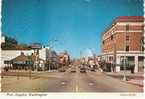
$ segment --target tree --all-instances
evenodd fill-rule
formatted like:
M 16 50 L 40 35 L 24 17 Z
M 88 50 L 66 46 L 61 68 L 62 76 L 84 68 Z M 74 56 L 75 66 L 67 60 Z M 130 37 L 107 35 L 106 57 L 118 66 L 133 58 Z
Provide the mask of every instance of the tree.
M 17 45 L 18 43 L 16 39 L 11 37 L 5 36 L 5 41 L 6 43 L 15 44 Z
M 5 41 L 6 42 L 2 43 L 1 47 L 3 48 L 1 49 L 14 49 L 16 47 L 14 46 L 18 44 L 16 43 L 18 43 L 16 39 L 6 36 L 5 37 Z
M 22 50 L 29 49 L 31 48 L 26 44 L 18 44 L 18 41 L 14 38 L 7 36 L 5 36 L 5 41 L 6 42 L 2 43 L 1 48 L 4 50 L 21 50 L 24 49 Z

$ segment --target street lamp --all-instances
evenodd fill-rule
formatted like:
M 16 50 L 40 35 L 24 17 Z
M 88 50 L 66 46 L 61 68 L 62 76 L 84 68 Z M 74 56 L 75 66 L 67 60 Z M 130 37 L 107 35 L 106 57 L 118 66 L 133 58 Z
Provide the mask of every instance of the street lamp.
M 50 65 L 52 56 L 51 49 L 52 48 L 49 48 L 49 52 L 48 65 L 48 70 L 50 73 Z
M 54 45 L 54 44 L 58 42 L 58 40 L 54 39 L 52 39 L 48 41 L 49 50 L 48 63 L 48 71 L 50 72 L 51 67 L 50 69 L 50 64 L 52 61 L 51 60 L 53 57 L 51 48 L 52 49 Z

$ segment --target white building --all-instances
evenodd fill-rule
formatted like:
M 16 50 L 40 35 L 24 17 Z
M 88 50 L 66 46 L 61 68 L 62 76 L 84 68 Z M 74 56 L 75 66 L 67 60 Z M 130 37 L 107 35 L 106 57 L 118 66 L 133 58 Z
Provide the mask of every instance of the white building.
M 26 55 L 32 55 L 33 52 L 34 54 L 34 50 L 32 49 L 30 50 L 1 50 L 1 66 L 4 67 L 5 66 L 4 61 L 8 61 L 20 55 L 22 51 L 24 54 L 24 55 L 28 56 Z M 47 47 L 45 48 L 43 48 L 39 50 L 39 58 L 40 58 L 44 60 L 46 60 L 48 56 L 48 52 L 49 48 Z
M 0 45 L 1 47 L 1 44 L 5 42 L 5 37 L 1 36 L 0 39 Z M 2 51 L 0 47 L 0 65 L 1 64 L 2 64 L 2 56 L 1 51 Z M 0 66 L 0 71 L 1 73 L 1 69 L 2 65 L 1 65 Z

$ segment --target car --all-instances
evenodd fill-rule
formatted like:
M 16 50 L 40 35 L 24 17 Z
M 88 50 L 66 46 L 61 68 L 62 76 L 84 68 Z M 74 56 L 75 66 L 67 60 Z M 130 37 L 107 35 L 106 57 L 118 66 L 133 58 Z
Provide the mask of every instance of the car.
M 80 73 L 86 73 L 86 68 L 82 67 L 84 68 L 80 68 Z
M 38 67 L 37 70 L 38 71 L 43 71 L 42 67 Z
M 59 68 L 58 71 L 60 72 L 64 72 L 67 71 L 63 68 Z
M 95 73 L 95 68 L 90 68 L 90 71 L 94 71 Z
M 76 68 L 74 67 L 72 68 L 71 68 L 70 72 L 76 72 Z
M 7 72 L 9 71 L 9 68 L 8 67 L 4 67 L 4 71 Z

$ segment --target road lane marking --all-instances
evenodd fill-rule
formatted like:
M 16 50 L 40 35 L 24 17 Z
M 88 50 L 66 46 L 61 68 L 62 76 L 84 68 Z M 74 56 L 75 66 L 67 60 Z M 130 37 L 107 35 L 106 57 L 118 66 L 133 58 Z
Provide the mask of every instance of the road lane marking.
M 75 92 L 78 92 L 79 91 L 79 87 L 78 84 L 79 86 L 78 82 L 79 84 L 78 79 L 78 71 L 75 77 Z
M 75 91 L 78 92 L 79 90 L 78 85 L 75 86 Z
M 90 81 L 89 85 L 92 86 L 95 84 L 91 82 Z
M 62 85 L 65 85 L 67 83 L 65 82 L 61 82 Z

